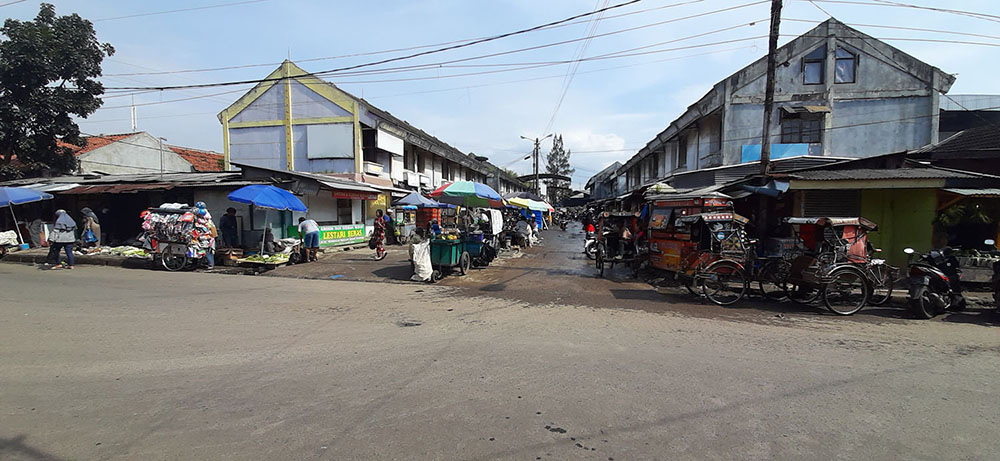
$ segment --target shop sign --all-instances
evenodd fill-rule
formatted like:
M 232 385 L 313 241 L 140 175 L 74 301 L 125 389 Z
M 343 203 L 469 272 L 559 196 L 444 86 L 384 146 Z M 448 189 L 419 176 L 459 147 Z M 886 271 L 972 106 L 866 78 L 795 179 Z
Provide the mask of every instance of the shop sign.
M 366 235 L 365 226 L 361 224 L 343 225 L 320 226 L 320 247 L 338 246 L 366 242 Z
M 356 200 L 373 201 L 378 199 L 379 194 L 375 193 L 371 193 L 358 191 L 345 191 L 335 190 L 332 194 L 333 198 L 338 199 Z

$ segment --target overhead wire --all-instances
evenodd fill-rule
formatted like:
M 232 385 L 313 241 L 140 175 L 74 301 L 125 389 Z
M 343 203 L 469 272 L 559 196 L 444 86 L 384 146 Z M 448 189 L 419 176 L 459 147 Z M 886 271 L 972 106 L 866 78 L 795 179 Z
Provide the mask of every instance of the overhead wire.
M 375 66 L 453 50 L 467 47 L 531 32 L 544 27 L 567 22 L 600 13 L 600 12 L 620 8 L 637 3 L 643 0 L 629 0 L 600 10 L 578 14 L 570 17 L 540 25 L 501 34 L 473 41 L 395 57 L 369 62 L 356 64 L 314 73 L 314 75 L 327 74 Z M 256 84 L 268 81 L 277 81 L 281 78 L 273 79 L 257 79 L 189 85 L 128 88 L 118 88 L 122 89 L 158 89 L 162 90 L 219 86 L 227 86 L 243 84 Z
M 549 133 L 553 125 L 574 77 L 581 64 L 579 60 L 583 55 L 592 40 L 602 16 L 598 15 L 593 18 L 592 24 L 589 28 L 587 35 L 587 39 L 581 42 L 573 56 L 578 61 L 570 64 L 563 82 L 558 100 L 551 116 L 543 132 Z M 609 0 L 603 0 L 603 5 L 607 6 Z
M 311 62 L 394 53 L 438 47 L 488 38 L 490 36 L 480 36 L 482 37 L 469 38 L 416 46 L 330 56 L 309 58 L 296 58 L 295 62 Z M 281 64 L 281 62 L 262 63 L 193 69 L 129 73 L 105 74 L 109 76 L 156 75 L 210 72 L 251 68 L 258 67 L 273 67 Z M 688 0 L 679 2 L 606 16 L 604 20 L 620 18 L 642 13 L 704 2 L 706 0 Z M 589 22 L 589 18 L 540 28 L 537 30 L 549 30 Z
M 270 0 L 246 0 L 242 1 L 221 4 L 184 8 L 171 10 L 133 14 L 114 17 L 103 18 L 92 20 L 92 22 L 98 22 L 149 16 L 175 13 L 218 8 L 241 5 L 265 2 Z

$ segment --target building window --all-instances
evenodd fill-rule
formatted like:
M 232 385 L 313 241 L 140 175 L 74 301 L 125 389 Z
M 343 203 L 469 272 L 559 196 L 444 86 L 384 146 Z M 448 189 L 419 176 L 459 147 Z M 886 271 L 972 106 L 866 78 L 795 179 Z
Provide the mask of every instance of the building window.
M 806 55 L 803 61 L 804 84 L 824 84 L 825 71 L 826 47 L 822 46 Z
M 686 168 L 687 164 L 687 151 L 688 139 L 686 135 L 682 135 L 678 137 L 676 164 L 676 168 Z
M 786 144 L 797 143 L 820 143 L 822 130 L 823 116 L 814 114 L 783 114 L 781 122 L 781 141 Z
M 422 173 L 425 171 L 426 164 L 426 160 L 424 155 L 419 155 L 418 153 L 417 158 L 417 172 Z
M 658 178 L 659 174 L 659 152 L 655 152 L 652 156 L 651 167 L 651 177 L 654 179 Z
M 835 83 L 855 83 L 856 77 L 856 71 L 858 56 L 850 51 L 842 47 L 837 47 L 836 51 L 835 68 Z

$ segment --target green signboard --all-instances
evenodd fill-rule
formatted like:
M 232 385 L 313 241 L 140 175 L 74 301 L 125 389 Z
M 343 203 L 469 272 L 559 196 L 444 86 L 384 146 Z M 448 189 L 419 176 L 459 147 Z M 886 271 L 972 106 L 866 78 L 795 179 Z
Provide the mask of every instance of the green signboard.
M 357 243 L 362 243 L 366 241 L 366 235 L 365 226 L 361 224 L 343 225 L 320 226 L 320 246 L 325 247 L 338 246 Z

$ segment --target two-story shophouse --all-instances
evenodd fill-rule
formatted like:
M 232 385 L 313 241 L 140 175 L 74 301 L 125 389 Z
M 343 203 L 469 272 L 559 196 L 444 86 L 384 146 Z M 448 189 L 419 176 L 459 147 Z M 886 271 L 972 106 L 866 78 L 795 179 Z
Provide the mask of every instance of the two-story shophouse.
M 800 168 L 828 162 L 833 158 L 861 158 L 915 149 L 938 141 L 941 98 L 950 88 L 956 78 L 887 44 L 833 19 L 829 19 L 778 49 L 775 88 L 775 108 L 771 122 L 772 158 L 776 169 Z M 649 142 L 617 171 L 625 177 L 626 191 L 633 191 L 654 182 L 666 180 L 676 187 L 706 186 L 716 178 L 731 178 L 732 174 L 720 174 L 726 170 L 746 170 L 742 175 L 754 173 L 749 163 L 759 161 L 767 58 L 763 57 L 720 82 Z
M 218 115 L 223 128 L 224 161 L 226 169 L 239 168 L 250 171 L 253 177 L 270 176 L 293 184 L 304 197 L 310 216 L 324 226 L 341 226 L 335 228 L 356 235 L 360 226 L 370 228 L 376 209 L 385 209 L 392 199 L 414 190 L 427 192 L 449 181 L 468 180 L 494 184 L 497 189 L 519 190 L 527 187 L 478 155 L 463 153 L 457 149 L 364 100 L 348 93 L 286 60 L 263 80 Z M 283 217 L 282 228 L 298 216 L 290 215 Z

